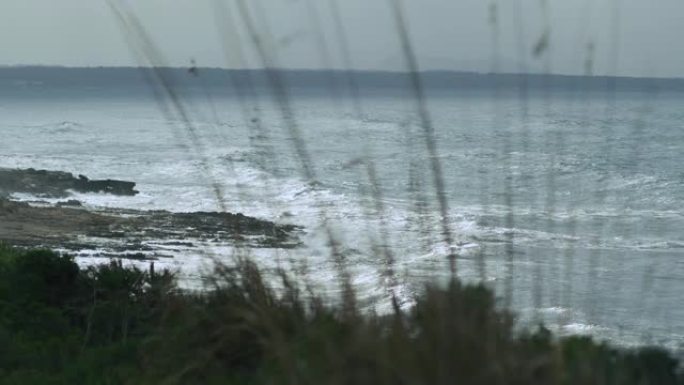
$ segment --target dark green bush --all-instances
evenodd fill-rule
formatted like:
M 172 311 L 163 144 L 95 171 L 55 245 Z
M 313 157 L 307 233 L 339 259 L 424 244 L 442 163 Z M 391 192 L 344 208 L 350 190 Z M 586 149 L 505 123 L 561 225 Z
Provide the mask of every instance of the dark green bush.
M 348 304 L 325 306 L 322 298 L 305 298 L 295 285 L 283 277 L 285 290 L 277 293 L 266 285 L 254 263 L 244 262 L 238 268 L 219 271 L 215 290 L 177 304 L 166 316 L 158 331 L 143 350 L 146 371 L 140 383 L 205 384 L 571 384 L 676 384 L 683 382 L 677 376 L 677 362 L 662 350 L 649 348 L 635 351 L 615 349 L 583 337 L 555 339 L 548 330 L 542 328 L 532 333 L 522 334 L 513 332 L 513 318 L 508 312 L 500 310 L 491 291 L 483 286 L 466 286 L 454 281 L 447 288 L 427 287 L 410 312 L 399 311 L 383 316 L 362 313 Z
M 660 349 L 619 350 L 583 337 L 556 339 L 544 328 L 525 334 L 513 332 L 513 316 L 497 307 L 493 292 L 481 286 L 466 286 L 454 281 L 447 288 L 427 287 L 410 311 L 397 310 L 385 316 L 359 311 L 352 295 L 345 296 L 347 303 L 333 305 L 303 292 L 282 273 L 282 290 L 272 290 L 253 263 L 243 261 L 234 268 L 217 268 L 214 289 L 194 294 L 181 292 L 175 286 L 173 276 L 167 272 L 156 274 L 115 263 L 81 270 L 71 258 L 46 251 L 19 252 L 0 247 L 0 384 L 374 384 L 683 384 L 676 360 Z
M 163 299 L 173 287 L 173 277 L 167 273 L 152 276 L 148 273 L 132 268 L 125 268 L 116 263 L 81 270 L 72 258 L 44 250 L 21 252 L 2 247 L 0 251 L 0 374 L 0 383 L 32 384 L 121 383 L 139 371 L 137 353 L 140 343 L 152 333 L 161 314 Z

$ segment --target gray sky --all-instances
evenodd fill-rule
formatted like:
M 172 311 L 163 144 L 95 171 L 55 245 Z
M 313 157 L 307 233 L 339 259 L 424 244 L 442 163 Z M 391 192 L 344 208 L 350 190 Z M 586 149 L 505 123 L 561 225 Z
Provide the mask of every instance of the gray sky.
M 508 72 L 524 69 L 535 72 L 612 74 L 635 76 L 684 76 L 684 1 L 670 0 L 404 0 L 404 8 L 409 19 L 410 33 L 422 69 L 472 70 L 486 72 L 496 69 Z M 340 35 L 335 27 L 331 4 L 337 2 L 349 45 L 349 59 L 357 69 L 401 70 L 405 68 L 388 0 L 246 0 L 260 32 L 279 66 L 291 68 L 345 68 Z M 0 65 L 41 64 L 74 66 L 137 65 L 116 19 L 104 0 L 0 0 Z M 200 66 L 225 67 L 258 67 L 263 64 L 257 59 L 233 0 L 127 0 L 131 7 L 171 66 L 187 66 L 193 58 Z M 216 15 L 216 1 L 222 1 L 229 6 L 230 15 Z M 548 35 L 548 48 L 535 57 L 533 48 Z M 497 23 L 491 23 L 492 3 L 496 4 Z M 230 48 L 230 57 L 224 56 L 223 46 Z

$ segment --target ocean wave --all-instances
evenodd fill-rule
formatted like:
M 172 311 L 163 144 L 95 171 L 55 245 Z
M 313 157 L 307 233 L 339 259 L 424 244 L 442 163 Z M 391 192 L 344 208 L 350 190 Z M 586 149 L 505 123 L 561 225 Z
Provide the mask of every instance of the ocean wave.
M 57 121 L 55 122 L 42 123 L 33 125 L 24 125 L 23 128 L 28 129 L 35 129 L 52 134 L 61 134 L 77 132 L 86 126 L 84 124 L 76 121 Z

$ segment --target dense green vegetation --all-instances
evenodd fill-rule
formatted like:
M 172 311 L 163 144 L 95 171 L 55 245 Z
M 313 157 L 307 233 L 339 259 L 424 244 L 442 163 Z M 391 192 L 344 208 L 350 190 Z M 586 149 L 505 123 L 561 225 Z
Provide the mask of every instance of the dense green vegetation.
M 428 287 L 413 309 L 380 316 L 359 312 L 350 294 L 344 303 L 332 307 L 281 275 L 284 290 L 273 291 L 253 264 L 243 261 L 236 269 L 217 268 L 214 289 L 197 295 L 178 291 L 172 275 L 126 268 L 117 263 L 88 269 L 79 268 L 71 258 L 46 251 L 19 252 L 8 248 L 0 248 L 0 384 L 347 384 L 683 384 L 674 359 L 659 349 L 618 350 L 583 337 L 557 339 L 544 329 L 521 335 L 512 331 L 513 317 L 495 307 L 495 300 L 489 289 L 452 282 L 448 288 Z
M 46 251 L 17 252 L 3 247 L 0 251 L 0 383 L 6 384 L 98 383 L 105 384 L 122 383 L 141 371 L 137 353 L 143 341 L 155 331 L 165 301 L 174 282 L 169 274 L 155 275 L 114 264 L 81 270 L 71 258 Z

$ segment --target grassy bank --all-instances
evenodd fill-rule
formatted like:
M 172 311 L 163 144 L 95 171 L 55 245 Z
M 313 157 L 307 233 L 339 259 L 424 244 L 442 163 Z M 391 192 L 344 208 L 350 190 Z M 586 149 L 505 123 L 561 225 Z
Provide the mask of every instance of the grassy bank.
M 236 269 L 217 269 L 214 289 L 201 294 L 185 294 L 177 289 L 172 275 L 121 267 L 117 264 L 81 269 L 71 259 L 48 251 L 19 252 L 5 247 L 0 250 L 0 384 L 394 384 L 684 384 L 677 372 L 677 362 L 659 349 L 619 350 L 583 337 L 557 339 L 543 328 L 525 335 L 512 332 L 513 317 L 497 308 L 492 293 L 486 288 L 452 282 L 447 288 L 427 287 L 411 311 L 382 316 L 359 312 L 350 295 L 345 303 L 333 307 L 282 276 L 285 289 L 274 293 L 253 264 L 245 261 Z

